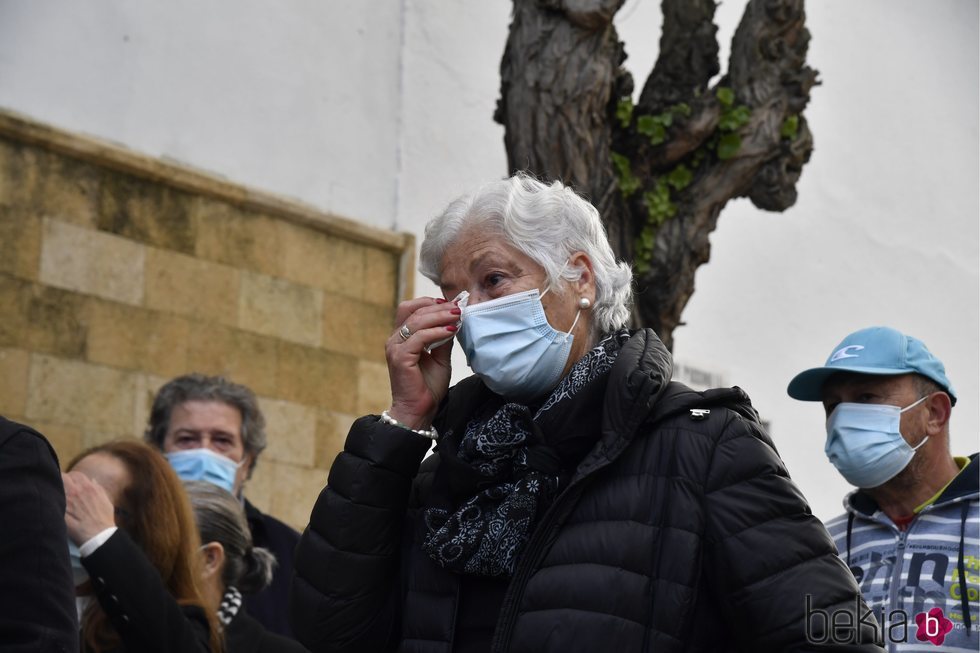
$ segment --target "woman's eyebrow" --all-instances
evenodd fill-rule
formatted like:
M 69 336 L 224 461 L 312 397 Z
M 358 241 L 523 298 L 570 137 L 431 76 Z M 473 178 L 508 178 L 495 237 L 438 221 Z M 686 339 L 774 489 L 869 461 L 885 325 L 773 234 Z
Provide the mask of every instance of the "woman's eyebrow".
M 492 264 L 493 260 L 493 255 L 488 253 L 486 254 L 482 254 L 473 259 L 470 263 L 468 267 L 469 271 L 472 272 L 481 266 L 485 264 L 489 260 Z
M 469 270 L 471 273 L 478 268 L 482 266 L 495 267 L 503 268 L 516 274 L 520 274 L 525 272 L 518 262 L 509 257 L 503 256 L 495 252 L 489 252 L 478 256 L 469 264 Z

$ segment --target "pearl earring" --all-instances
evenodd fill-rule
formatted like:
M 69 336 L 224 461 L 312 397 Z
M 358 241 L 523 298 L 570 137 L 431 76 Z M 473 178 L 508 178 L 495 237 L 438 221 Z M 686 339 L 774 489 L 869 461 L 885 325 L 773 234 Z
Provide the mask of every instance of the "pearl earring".
M 581 297 L 578 302 L 579 308 L 583 310 L 589 309 L 591 305 L 591 301 L 585 297 Z

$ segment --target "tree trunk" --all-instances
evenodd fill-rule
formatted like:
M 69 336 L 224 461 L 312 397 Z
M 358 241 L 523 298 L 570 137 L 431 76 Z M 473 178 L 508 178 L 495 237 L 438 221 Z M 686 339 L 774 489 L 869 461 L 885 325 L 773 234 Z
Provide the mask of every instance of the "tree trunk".
M 795 184 L 812 150 L 812 138 L 802 114 L 817 76 L 805 63 L 809 35 L 804 25 L 803 0 L 750 0 L 734 37 L 728 74 L 709 89 L 709 82 L 719 71 L 713 0 L 662 0 L 664 18 L 659 57 L 634 107 L 632 103 L 633 79 L 622 66 L 626 56 L 612 21 L 624 0 L 514 0 L 514 14 L 501 66 L 501 97 L 495 119 L 505 126 L 505 143 L 510 171 L 527 170 L 544 179 L 561 179 L 591 200 L 600 211 L 617 255 L 633 263 L 637 281 L 634 326 L 653 327 L 670 348 L 673 332 L 694 289 L 695 271 L 710 258 L 709 236 L 729 199 L 748 196 L 758 208 L 781 212 L 796 202 Z

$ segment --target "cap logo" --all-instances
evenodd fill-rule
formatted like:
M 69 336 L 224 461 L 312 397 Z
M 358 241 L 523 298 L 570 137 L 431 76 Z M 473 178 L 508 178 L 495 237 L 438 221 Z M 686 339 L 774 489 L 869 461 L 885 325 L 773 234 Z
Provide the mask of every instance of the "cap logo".
M 864 349 L 864 346 L 860 345 L 849 345 L 835 351 L 828 362 L 830 363 L 847 358 L 855 358 L 860 357 L 856 354 L 848 353 L 851 351 L 859 351 Z

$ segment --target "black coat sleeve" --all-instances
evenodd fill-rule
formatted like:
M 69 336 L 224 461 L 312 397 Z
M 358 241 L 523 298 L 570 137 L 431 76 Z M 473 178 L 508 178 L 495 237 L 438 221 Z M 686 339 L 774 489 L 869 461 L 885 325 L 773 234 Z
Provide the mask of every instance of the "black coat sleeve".
M 35 431 L 0 417 L 0 648 L 6 653 L 27 653 L 76 652 L 78 648 L 78 632 L 74 596 L 74 587 L 68 554 L 66 525 L 64 521 L 65 499 L 57 458 L 47 441 Z
M 195 606 L 181 606 L 166 588 L 159 574 L 142 552 L 122 529 L 118 530 L 95 551 L 81 560 L 88 572 L 98 601 L 122 640 L 126 651 L 154 653 L 210 653 L 208 622 L 203 608 Z
M 346 651 L 380 651 L 392 647 L 397 640 L 399 605 L 398 597 L 401 538 L 413 480 L 431 441 L 410 431 L 380 422 L 375 415 L 356 420 L 348 435 L 344 449 L 335 460 L 329 474 L 327 486 L 319 496 L 297 550 L 290 606 L 293 630 L 298 640 L 315 653 Z
M 706 532 L 704 573 L 741 651 L 793 651 L 824 650 L 878 652 L 873 629 L 859 623 L 873 623 L 851 573 L 840 560 L 832 540 L 819 520 L 813 516 L 801 492 L 797 489 L 767 435 L 759 425 L 725 410 L 727 422 L 712 455 L 705 487 Z M 841 628 L 831 640 L 823 614 L 831 616 L 837 613 L 839 624 L 851 623 L 852 629 Z

